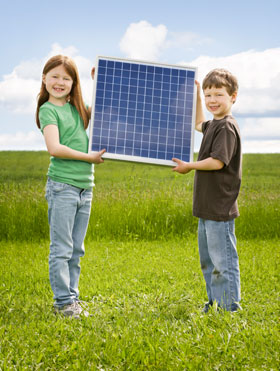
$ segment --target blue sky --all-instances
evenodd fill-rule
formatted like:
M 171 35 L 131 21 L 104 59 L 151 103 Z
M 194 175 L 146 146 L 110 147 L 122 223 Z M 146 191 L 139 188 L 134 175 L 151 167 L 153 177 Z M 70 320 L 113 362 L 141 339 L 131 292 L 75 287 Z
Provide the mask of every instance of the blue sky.
M 44 2 L 29 0 L 15 0 L 1 1 L 0 27 L 1 50 L 0 67 L 0 150 L 18 149 L 24 150 L 45 148 L 43 139 L 35 124 L 34 115 L 43 64 L 52 55 L 60 53 L 73 56 L 79 68 L 85 100 L 91 104 L 92 81 L 90 79 L 90 68 L 94 63 L 97 55 L 134 58 L 165 63 L 193 65 L 198 68 L 198 77 L 201 81 L 206 73 L 214 67 L 223 67 L 229 69 L 237 76 L 240 86 L 238 99 L 233 111 L 240 125 L 243 141 L 244 152 L 280 152 L 280 37 L 279 24 L 280 2 L 275 0 L 263 2 L 239 0 L 233 2 L 223 1 L 203 1 L 174 0 L 170 2 L 156 1 L 108 1 L 66 0 Z M 195 138 L 195 150 L 198 150 L 201 138 L 199 133 Z

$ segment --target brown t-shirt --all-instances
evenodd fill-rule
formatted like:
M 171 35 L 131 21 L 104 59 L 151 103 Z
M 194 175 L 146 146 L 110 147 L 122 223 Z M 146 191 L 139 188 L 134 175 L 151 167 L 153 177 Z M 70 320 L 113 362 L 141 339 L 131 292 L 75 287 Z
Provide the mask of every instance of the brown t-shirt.
M 196 171 L 194 181 L 193 208 L 193 215 L 200 218 L 217 221 L 227 221 L 236 218 L 239 214 L 237 203 L 237 198 L 239 193 L 241 182 L 241 173 L 242 159 L 240 133 L 238 125 L 234 118 L 229 115 L 220 120 L 213 120 L 202 123 L 202 127 L 203 137 L 198 157 L 198 160 L 203 160 L 210 157 L 217 159 L 223 162 L 224 166 L 221 170 L 207 171 Z

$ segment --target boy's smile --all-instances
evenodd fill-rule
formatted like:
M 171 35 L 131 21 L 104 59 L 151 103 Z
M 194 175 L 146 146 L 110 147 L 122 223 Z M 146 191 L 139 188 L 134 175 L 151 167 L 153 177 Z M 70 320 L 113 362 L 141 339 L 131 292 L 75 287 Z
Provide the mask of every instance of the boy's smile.
M 67 72 L 63 66 L 64 65 L 59 65 L 51 70 L 45 75 L 43 77 L 43 81 L 49 94 L 49 102 L 50 102 L 56 105 L 64 105 L 67 101 L 67 99 L 71 91 L 72 87 L 73 81 L 71 77 Z
M 207 88 L 204 90 L 205 102 L 207 110 L 213 114 L 214 118 L 218 120 L 223 118 L 228 115 L 231 114 L 231 109 L 232 105 L 235 101 L 237 95 L 236 91 L 231 97 L 228 93 L 225 87 L 218 88 L 214 87 L 210 87 L 212 88 Z

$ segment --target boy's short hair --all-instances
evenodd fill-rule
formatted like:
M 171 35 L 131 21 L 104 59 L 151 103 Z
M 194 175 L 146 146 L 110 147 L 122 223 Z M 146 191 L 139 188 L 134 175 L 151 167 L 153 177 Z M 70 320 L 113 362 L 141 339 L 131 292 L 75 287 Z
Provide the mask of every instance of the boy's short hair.
M 203 81 L 202 88 L 204 90 L 208 88 L 214 87 L 219 88 L 225 87 L 230 97 L 233 93 L 238 91 L 238 82 L 236 77 L 230 72 L 224 69 L 215 69 L 211 71 L 205 76 L 205 77 Z

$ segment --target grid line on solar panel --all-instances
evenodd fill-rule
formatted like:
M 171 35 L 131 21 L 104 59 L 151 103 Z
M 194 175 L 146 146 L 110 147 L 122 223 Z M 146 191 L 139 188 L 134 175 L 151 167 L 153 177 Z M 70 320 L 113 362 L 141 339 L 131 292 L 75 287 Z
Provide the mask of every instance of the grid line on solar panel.
M 122 155 L 135 156 L 165 160 L 171 160 L 174 156 L 188 161 L 190 157 L 192 123 L 193 91 L 195 72 L 191 70 L 171 68 L 139 64 L 128 62 L 99 59 L 95 101 L 94 122 L 92 137 L 92 150 L 98 151 L 104 147 L 108 152 Z

